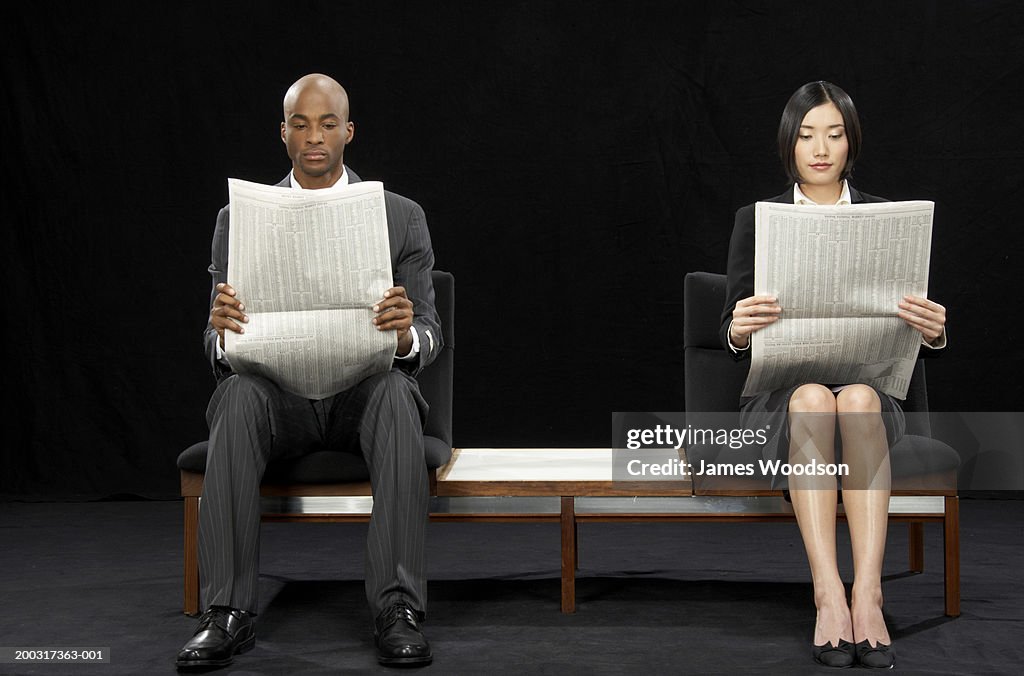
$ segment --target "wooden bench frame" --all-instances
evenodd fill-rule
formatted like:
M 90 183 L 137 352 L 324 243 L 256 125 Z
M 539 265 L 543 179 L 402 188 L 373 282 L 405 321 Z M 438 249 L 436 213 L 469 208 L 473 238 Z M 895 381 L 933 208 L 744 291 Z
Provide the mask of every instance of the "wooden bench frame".
M 580 523 L 672 522 L 713 523 L 760 522 L 795 522 L 795 516 L 779 490 L 694 492 L 692 488 L 669 490 L 648 485 L 623 486 L 609 482 L 525 482 L 482 484 L 463 484 L 438 481 L 438 472 L 430 471 L 431 496 L 452 498 L 558 497 L 558 511 L 511 509 L 485 512 L 435 511 L 430 514 L 431 522 L 542 522 L 559 524 L 561 544 L 561 611 L 572 614 L 576 608 L 575 581 L 579 562 L 578 527 Z M 893 491 L 893 498 L 922 497 L 942 500 L 942 509 L 890 513 L 889 521 L 909 523 L 909 571 L 919 573 L 924 571 L 924 523 L 941 523 L 943 527 L 945 615 L 955 617 L 960 615 L 960 572 L 959 499 L 952 493 L 936 497 L 935 491 L 909 490 Z M 184 612 L 192 616 L 199 612 L 198 520 L 203 474 L 181 471 L 181 491 L 184 501 Z M 332 498 L 370 495 L 369 482 L 364 483 L 269 485 L 262 486 L 261 495 L 270 498 Z M 578 505 L 578 499 L 593 497 L 632 497 L 637 495 L 679 497 L 678 505 L 692 510 L 633 511 L 597 510 Z M 351 513 L 327 511 L 310 512 L 287 511 L 263 513 L 262 520 L 268 522 L 293 522 L 348 523 L 369 521 L 368 512 Z M 724 511 L 703 511 L 698 508 L 713 500 L 738 502 L 740 508 Z M 447 468 L 442 468 L 439 475 L 443 477 Z

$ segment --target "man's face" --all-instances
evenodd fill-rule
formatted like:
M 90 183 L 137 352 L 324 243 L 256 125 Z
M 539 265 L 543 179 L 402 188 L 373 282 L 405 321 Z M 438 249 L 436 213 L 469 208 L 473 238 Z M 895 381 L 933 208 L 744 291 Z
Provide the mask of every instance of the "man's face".
M 313 189 L 332 186 L 340 177 L 343 169 L 343 155 L 345 147 L 353 138 L 354 126 L 348 119 L 348 104 L 345 94 L 320 86 L 316 83 L 311 83 L 303 88 L 285 107 L 285 118 L 281 126 L 281 135 L 292 163 L 295 175 L 302 188 Z

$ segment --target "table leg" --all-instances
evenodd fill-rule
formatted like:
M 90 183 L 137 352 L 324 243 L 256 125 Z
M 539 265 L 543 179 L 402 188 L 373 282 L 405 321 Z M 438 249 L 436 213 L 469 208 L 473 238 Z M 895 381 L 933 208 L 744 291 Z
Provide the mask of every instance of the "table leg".
M 571 496 L 562 496 L 560 517 L 561 529 L 561 612 L 568 614 L 575 612 L 575 590 L 576 540 L 575 498 Z

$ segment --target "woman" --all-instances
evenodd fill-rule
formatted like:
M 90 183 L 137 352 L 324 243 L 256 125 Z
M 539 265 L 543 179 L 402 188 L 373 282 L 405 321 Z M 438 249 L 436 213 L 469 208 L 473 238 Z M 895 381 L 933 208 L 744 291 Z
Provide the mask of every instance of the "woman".
M 835 462 L 835 438 L 842 439 L 843 462 L 851 466 L 842 497 L 851 536 L 855 576 L 849 605 L 837 565 L 835 529 L 838 495 L 834 477 L 823 486 L 820 478 L 790 477 L 790 495 L 810 565 L 817 613 L 812 650 L 817 663 L 843 668 L 859 662 L 862 666 L 884 668 L 893 666 L 894 654 L 882 612 L 881 575 L 886 533 L 889 496 L 889 447 L 903 435 L 904 417 L 898 401 L 866 384 L 807 383 L 741 400 L 741 414 L 747 417 L 776 414 L 788 417 L 788 424 L 771 426 L 776 433 L 766 446 L 764 453 L 791 462 Z M 856 190 L 847 182 L 860 149 L 861 129 L 853 102 L 843 90 L 828 82 L 811 82 L 796 91 L 785 106 L 778 133 L 779 153 L 793 188 L 768 201 L 801 204 L 853 204 L 886 201 Z M 737 360 L 748 356 L 751 335 L 785 315 L 775 296 L 753 294 L 754 204 L 738 210 L 729 252 L 727 299 L 720 333 L 724 344 Z M 922 343 L 933 350 L 945 346 L 945 308 L 931 300 L 907 295 L 899 304 L 898 315 L 922 335 Z

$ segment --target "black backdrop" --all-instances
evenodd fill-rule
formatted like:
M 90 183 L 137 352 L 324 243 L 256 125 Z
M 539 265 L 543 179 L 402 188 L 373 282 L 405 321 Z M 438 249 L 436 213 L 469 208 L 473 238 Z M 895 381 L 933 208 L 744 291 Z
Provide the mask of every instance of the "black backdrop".
M 356 171 L 422 203 L 428 216 L 439 266 L 457 277 L 456 444 L 464 446 L 607 445 L 612 410 L 683 410 L 682 279 L 687 270 L 723 271 L 734 209 L 785 188 L 772 140 L 787 95 L 807 80 L 830 79 L 850 91 L 861 113 L 866 142 L 853 179 L 856 187 L 894 199 L 929 199 L 937 202 L 930 296 L 950 307 L 951 350 L 928 371 L 934 410 L 1020 410 L 1022 389 L 1019 279 L 1022 248 L 1024 9 L 1008 1 L 823 3 L 731 2 L 401 2 L 216 3 L 20 4 L 2 22 L 3 176 L 5 422 L 0 460 L 0 495 L 28 498 L 175 494 L 177 452 L 206 434 L 204 411 L 213 383 L 200 349 L 208 297 L 208 253 L 215 212 L 226 200 L 226 177 L 276 183 L 289 169 L 278 131 L 284 89 L 306 71 L 329 72 L 349 88 L 357 133 L 345 159 Z

